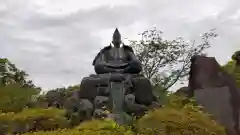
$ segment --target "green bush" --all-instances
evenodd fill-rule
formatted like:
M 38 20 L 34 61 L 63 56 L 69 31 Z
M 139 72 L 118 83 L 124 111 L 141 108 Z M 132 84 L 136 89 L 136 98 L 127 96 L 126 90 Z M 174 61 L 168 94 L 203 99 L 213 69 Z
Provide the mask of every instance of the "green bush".
M 229 73 L 229 74 L 233 76 L 236 81 L 236 83 L 239 89 L 240 87 L 240 66 L 236 66 L 236 61 L 232 60 L 233 61 L 230 61 L 226 64 L 223 66 L 223 69 Z
M 132 128 L 117 125 L 115 122 L 108 120 L 100 121 L 102 120 L 97 120 L 87 121 L 82 123 L 78 126 L 72 129 L 60 129 L 53 131 L 41 131 L 22 134 L 25 135 L 101 135 L 99 134 L 108 135 L 151 135 L 155 134 L 160 135 L 226 135 L 224 128 L 211 119 L 209 114 L 204 113 L 201 109 L 202 108 L 195 105 L 194 100 L 189 100 L 186 103 L 186 97 L 181 97 L 171 94 L 166 98 L 166 103 L 163 107 L 149 112 L 144 116 L 136 121 Z
M 1 125 L 0 129 L 2 129 L 1 134 L 5 132 L 14 133 L 21 133 L 30 131 L 47 130 L 52 130 L 60 128 L 65 128 L 69 127 L 69 123 L 67 119 L 64 116 L 66 111 L 54 108 L 43 109 L 39 109 L 35 108 L 37 109 L 24 109 L 22 112 L 18 113 L 1 113 L 0 116 L 0 125 Z
M 61 129 L 54 131 L 48 131 L 46 132 L 42 131 L 31 133 L 26 133 L 22 135 L 133 135 L 133 132 L 124 127 L 117 125 L 115 122 L 106 120 L 102 121 L 98 120 L 94 120 L 90 121 L 84 122 L 77 127 L 72 129 Z
M 24 88 L 21 86 L 17 84 L 12 84 L 14 85 L 0 86 L 0 111 L 3 112 L 19 112 L 23 109 L 31 102 L 32 102 L 32 98 L 33 96 L 38 94 L 39 92 L 38 90 L 31 88 Z
M 160 135 L 225 135 L 225 131 L 223 127 L 219 125 L 214 121 L 210 118 L 210 115 L 202 111 L 201 107 L 195 106 L 194 101 L 184 102 L 186 101 L 186 97 L 181 97 L 174 95 L 170 95 L 168 102 L 163 108 L 157 109 L 153 111 L 149 111 L 145 116 L 138 120 L 136 126 L 139 133 L 140 134 L 156 134 L 156 133 Z

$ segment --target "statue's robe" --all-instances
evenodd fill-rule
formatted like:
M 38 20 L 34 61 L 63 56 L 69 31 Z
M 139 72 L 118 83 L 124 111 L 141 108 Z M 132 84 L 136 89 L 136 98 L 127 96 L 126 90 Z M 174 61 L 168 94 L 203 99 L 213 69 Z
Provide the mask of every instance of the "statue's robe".
M 131 74 L 132 78 L 133 88 L 133 92 L 136 97 L 136 102 L 140 104 L 150 105 L 152 102 L 154 97 L 152 91 L 152 87 L 150 81 L 144 77 L 139 75 L 138 73 L 140 73 L 142 69 L 142 66 L 140 62 L 136 57 L 131 47 L 123 45 L 121 49 L 122 49 L 122 58 L 119 58 L 124 62 L 125 62 L 129 63 L 129 67 L 125 69 L 124 70 L 124 74 Z M 115 48 L 111 46 L 106 46 L 108 47 L 103 48 L 97 55 L 93 61 L 93 65 L 97 74 L 92 76 L 83 78 L 80 88 L 79 95 L 80 98 L 87 98 L 91 101 L 93 101 L 96 96 L 98 95 L 97 91 L 97 87 L 99 87 L 99 85 L 108 85 L 108 79 L 101 78 L 99 74 L 112 73 L 116 69 L 110 69 L 103 64 L 103 63 L 107 63 L 109 61 L 116 60 L 116 56 L 113 56 L 113 52 L 112 52 Z
M 129 63 L 129 65 L 128 67 L 124 69 L 124 73 L 126 73 L 137 74 L 141 72 L 142 68 L 142 66 L 140 62 L 136 57 L 131 47 L 130 46 L 122 45 L 124 46 L 118 49 L 118 50 L 110 45 L 102 49 L 97 55 L 93 61 L 93 65 L 96 73 L 99 74 L 115 72 L 115 69 L 112 69 L 105 66 L 104 63 L 108 63 L 110 61 L 120 61 L 124 63 Z M 116 54 L 117 53 L 119 54 Z

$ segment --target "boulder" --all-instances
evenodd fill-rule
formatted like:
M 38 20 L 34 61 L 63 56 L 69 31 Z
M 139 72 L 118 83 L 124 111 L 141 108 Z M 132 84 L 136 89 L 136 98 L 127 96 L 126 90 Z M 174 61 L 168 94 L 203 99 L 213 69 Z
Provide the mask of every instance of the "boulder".
M 212 113 L 215 118 L 226 127 L 228 131 L 232 131 L 234 129 L 236 133 L 239 129 L 239 118 L 240 98 L 239 89 L 237 88 L 236 81 L 233 77 L 223 70 L 214 57 L 194 56 L 191 61 L 191 67 L 189 79 L 189 96 L 195 96 L 198 102 L 203 105 L 203 106 L 208 112 Z M 220 106 L 221 105 L 226 109 L 221 109 Z
M 208 88 L 202 89 L 196 89 L 194 93 L 197 103 L 205 108 L 202 108 L 209 113 L 212 114 L 212 117 L 215 121 L 224 126 L 229 130 L 231 130 L 231 132 L 235 132 L 233 128 L 235 124 L 234 116 L 233 115 L 233 111 L 234 111 L 231 105 L 231 96 L 228 87 L 215 87 L 217 88 L 212 88 L 206 89 Z

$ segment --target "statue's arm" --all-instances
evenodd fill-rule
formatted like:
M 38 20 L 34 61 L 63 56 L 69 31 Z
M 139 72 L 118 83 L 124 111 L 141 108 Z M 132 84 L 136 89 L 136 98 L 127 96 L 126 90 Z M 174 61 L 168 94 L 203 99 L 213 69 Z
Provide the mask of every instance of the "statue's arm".
M 139 61 L 137 62 L 142 63 L 137 59 L 136 55 L 132 52 L 129 52 L 129 57 L 131 61 Z
M 94 61 L 95 61 L 94 64 L 94 68 L 96 73 L 99 74 L 107 73 L 112 72 L 116 72 L 116 69 L 115 69 L 108 67 L 104 56 L 101 52 L 96 58 Z
M 125 70 L 125 72 L 138 73 L 140 73 L 142 70 L 142 64 L 141 63 L 137 58 L 134 53 L 130 51 L 129 53 L 128 51 L 128 56 L 130 61 L 129 64 L 129 65 Z
M 101 51 L 96 57 L 94 60 L 93 65 L 95 66 L 100 65 L 104 65 L 105 61 L 104 55 L 103 55 Z

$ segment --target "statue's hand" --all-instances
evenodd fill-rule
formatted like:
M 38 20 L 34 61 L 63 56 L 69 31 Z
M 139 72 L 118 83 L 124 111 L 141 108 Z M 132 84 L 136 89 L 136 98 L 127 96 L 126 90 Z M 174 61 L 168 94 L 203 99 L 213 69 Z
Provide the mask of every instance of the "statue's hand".
M 117 68 L 122 67 L 123 68 L 128 66 L 129 64 L 130 63 L 125 63 L 117 61 L 111 61 L 105 64 L 105 65 L 111 68 Z
M 124 69 L 116 69 L 116 72 L 119 73 L 124 73 Z

